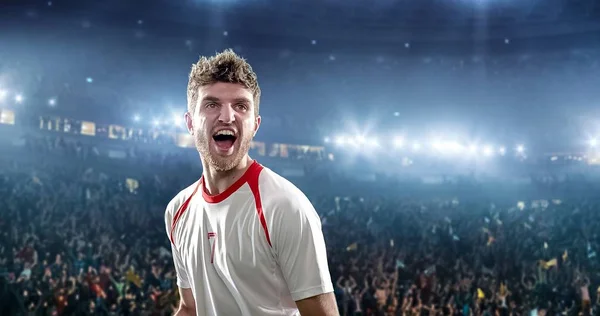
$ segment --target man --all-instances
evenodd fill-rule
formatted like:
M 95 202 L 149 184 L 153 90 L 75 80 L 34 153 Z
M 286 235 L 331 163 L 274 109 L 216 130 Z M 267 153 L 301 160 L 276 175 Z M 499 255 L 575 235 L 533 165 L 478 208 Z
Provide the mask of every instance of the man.
M 200 180 L 178 194 L 168 205 L 165 217 L 166 227 L 171 243 L 181 300 L 177 315 L 217 315 L 221 316 L 248 315 L 339 315 L 333 292 L 320 220 L 309 200 L 294 185 L 250 158 L 248 154 L 251 142 L 261 123 L 259 112 L 260 90 L 256 75 L 249 64 L 229 49 L 210 58 L 203 57 L 193 66 L 189 76 L 187 95 L 188 99 L 188 111 L 185 115 L 187 129 L 194 139 L 202 162 L 203 174 Z

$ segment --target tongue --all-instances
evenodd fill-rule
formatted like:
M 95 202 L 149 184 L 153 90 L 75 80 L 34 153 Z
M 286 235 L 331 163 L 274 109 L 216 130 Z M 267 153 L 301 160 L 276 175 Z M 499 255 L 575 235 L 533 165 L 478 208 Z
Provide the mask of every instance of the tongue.
M 221 149 L 226 150 L 227 150 L 233 146 L 234 140 L 218 140 L 220 141 L 215 141 L 217 146 Z

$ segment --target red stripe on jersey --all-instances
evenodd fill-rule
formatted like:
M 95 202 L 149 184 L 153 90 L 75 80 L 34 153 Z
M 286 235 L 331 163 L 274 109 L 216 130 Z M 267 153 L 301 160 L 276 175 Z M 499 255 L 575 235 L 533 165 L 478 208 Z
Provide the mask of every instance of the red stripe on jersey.
M 262 206 L 259 188 L 259 176 L 264 167 L 254 160 L 244 174 L 228 188 L 220 194 L 215 195 L 211 195 L 208 193 L 204 184 L 204 178 L 202 177 L 200 181 L 203 187 L 202 194 L 205 201 L 212 204 L 224 201 L 247 182 L 253 194 L 258 217 L 265 234 L 269 246 L 272 246 L 268 229 Z
M 248 179 L 248 184 L 254 196 L 257 213 L 261 224 L 265 233 L 266 239 L 268 244 L 272 247 L 271 241 L 265 216 L 263 211 L 259 188 L 259 177 L 260 173 L 263 169 L 263 167 L 259 165 L 260 169 L 250 177 Z
M 192 198 L 196 193 L 202 181 L 198 181 L 198 183 L 195 188 L 191 195 L 186 199 L 175 214 L 172 224 L 170 235 L 171 242 L 172 242 L 174 246 L 174 240 L 173 233 L 175 229 L 177 223 L 183 214 L 187 209 Z
M 245 184 L 248 180 L 258 176 L 263 167 L 258 162 L 254 161 L 252 163 L 240 178 L 233 183 L 233 184 L 220 194 L 212 195 L 208 193 L 205 185 L 204 184 L 204 179 L 202 176 L 201 180 L 203 188 L 202 194 L 204 199 L 207 203 L 219 203 L 225 200 Z

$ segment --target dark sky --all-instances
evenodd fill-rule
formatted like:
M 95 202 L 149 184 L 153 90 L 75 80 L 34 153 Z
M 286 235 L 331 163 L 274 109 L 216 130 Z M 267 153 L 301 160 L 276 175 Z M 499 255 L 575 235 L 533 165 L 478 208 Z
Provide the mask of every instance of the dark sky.
M 531 1 L 527 7 L 520 1 L 504 1 L 502 5 L 481 5 L 482 1 L 404 1 L 346 2 L 330 0 L 319 6 L 306 1 L 197 1 L 156 1 L 83 1 L 4 1 L 0 9 L 0 83 L 29 96 L 28 109 L 84 119 L 128 123 L 135 114 L 144 113 L 145 121 L 185 110 L 185 92 L 189 67 L 200 56 L 231 47 L 249 60 L 257 72 L 263 91 L 262 107 L 265 137 L 284 137 L 290 139 L 319 139 L 340 130 L 369 129 L 376 131 L 403 131 L 414 134 L 453 132 L 471 137 L 528 138 L 554 140 L 584 133 L 580 127 L 593 128 L 600 99 L 599 76 L 600 26 L 597 22 L 598 6 L 581 0 L 578 6 L 566 5 L 567 1 Z M 48 108 L 45 100 L 54 97 L 58 100 L 56 108 Z

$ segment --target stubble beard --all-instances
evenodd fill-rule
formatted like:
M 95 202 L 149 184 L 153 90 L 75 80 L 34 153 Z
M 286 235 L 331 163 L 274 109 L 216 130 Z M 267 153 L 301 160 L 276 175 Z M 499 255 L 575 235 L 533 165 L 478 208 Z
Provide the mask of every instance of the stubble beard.
M 251 144 L 252 138 L 251 134 L 247 136 L 245 135 L 237 139 L 236 142 L 239 142 L 239 146 L 236 151 L 234 146 L 234 153 L 230 156 L 222 156 L 216 153 L 211 150 L 211 143 L 212 137 L 208 138 L 202 133 L 196 133 L 195 142 L 196 147 L 200 154 L 202 159 L 207 163 L 207 165 L 213 168 L 218 172 L 224 172 L 229 171 L 237 167 L 248 152 Z

